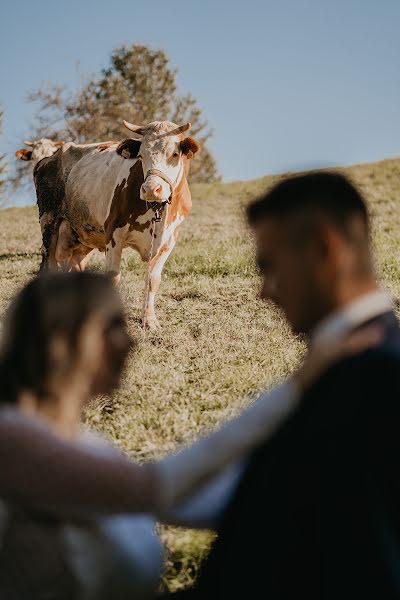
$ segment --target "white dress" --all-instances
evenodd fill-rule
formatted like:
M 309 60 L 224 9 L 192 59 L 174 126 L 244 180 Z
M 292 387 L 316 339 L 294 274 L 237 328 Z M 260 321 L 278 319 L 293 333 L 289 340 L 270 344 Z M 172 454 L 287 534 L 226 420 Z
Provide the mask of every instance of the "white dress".
M 70 565 L 81 585 L 82 593 L 80 600 L 125 599 L 143 600 L 154 597 L 160 580 L 163 561 L 163 548 L 156 530 L 156 522 L 153 516 L 144 514 L 122 514 L 97 519 L 86 527 L 81 525 L 64 525 L 64 536 Z M 85 432 L 80 439 L 80 443 L 98 455 L 118 451 L 96 434 Z
M 59 587 L 65 586 L 67 579 L 71 579 L 71 588 L 77 590 L 76 600 L 146 600 L 154 597 L 159 584 L 163 561 L 163 550 L 156 528 L 156 521 L 152 516 L 144 514 L 121 514 L 85 520 L 67 521 L 61 518 L 54 520 L 55 524 L 49 535 L 49 527 L 28 513 L 0 500 L 0 553 L 4 551 L 3 558 L 8 556 L 9 563 L 22 565 L 21 576 L 9 574 L 10 569 L 0 570 L 0 595 L 5 593 L 11 598 L 64 598 L 63 590 L 57 591 L 57 581 L 65 577 L 64 583 L 59 582 Z M 97 435 L 84 433 L 77 443 L 99 456 L 119 452 Z M 27 538 L 28 551 L 24 547 L 19 555 L 19 541 Z M 54 576 L 50 573 L 46 574 L 46 570 L 54 568 Z M 29 561 L 29 569 L 22 568 Z

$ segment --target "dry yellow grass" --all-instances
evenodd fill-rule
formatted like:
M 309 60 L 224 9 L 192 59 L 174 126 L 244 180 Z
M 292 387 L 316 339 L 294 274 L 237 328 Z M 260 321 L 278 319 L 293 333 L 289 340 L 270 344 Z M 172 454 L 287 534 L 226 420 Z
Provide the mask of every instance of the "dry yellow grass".
M 273 307 L 264 305 L 257 299 L 258 280 L 252 258 L 252 246 L 244 221 L 243 208 L 248 201 L 266 189 L 275 178 L 267 177 L 258 180 L 193 187 L 194 210 L 184 225 L 176 247 L 165 267 L 155 310 L 164 328 L 141 337 L 138 351 L 131 356 L 122 389 L 111 398 L 101 398 L 88 412 L 87 421 L 109 437 L 132 457 L 141 460 L 161 456 L 179 444 L 188 442 L 203 432 L 213 428 L 242 409 L 258 389 L 270 386 L 288 374 L 296 365 L 302 350 L 302 343 L 292 335 L 281 316 Z M 385 284 L 395 297 L 400 296 L 400 158 L 345 169 L 366 194 L 373 220 L 373 239 L 378 270 Z M 2 312 L 13 294 L 35 273 L 39 265 L 40 232 L 35 207 L 3 209 L 0 213 L 0 308 Z M 162 533 L 170 553 L 166 567 L 166 581 L 171 590 L 191 583 L 201 559 L 206 553 L 213 536 L 208 533 L 163 528 Z M 123 257 L 121 290 L 131 330 L 139 335 L 139 321 L 145 269 L 134 252 L 126 251 Z M 91 268 L 102 269 L 103 258 L 99 253 L 91 263 Z

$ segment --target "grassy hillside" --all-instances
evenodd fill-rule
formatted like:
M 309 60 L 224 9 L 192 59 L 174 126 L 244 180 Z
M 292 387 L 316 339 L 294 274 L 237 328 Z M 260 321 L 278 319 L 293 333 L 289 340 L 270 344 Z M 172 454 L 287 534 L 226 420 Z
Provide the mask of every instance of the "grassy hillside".
M 301 354 L 303 344 L 291 334 L 279 312 L 257 300 L 258 281 L 252 259 L 252 245 L 244 223 L 243 208 L 249 200 L 267 188 L 275 178 L 266 177 L 259 180 L 193 187 L 194 210 L 184 225 L 176 247 L 165 267 L 156 310 L 163 327 L 161 331 L 143 336 L 138 328 L 145 272 L 144 267 L 134 252 L 126 251 L 122 263 L 122 293 L 131 329 L 140 337 L 139 350 L 131 357 L 122 389 L 112 398 L 101 398 L 88 412 L 87 421 L 107 435 L 131 456 L 141 460 L 161 456 L 179 444 L 188 442 L 204 431 L 210 430 L 243 408 L 258 389 L 272 385 L 293 370 Z M 400 296 L 400 158 L 344 169 L 366 193 L 373 221 L 373 237 L 378 271 L 384 283 L 396 298 Z M 39 265 L 40 232 L 35 207 L 5 209 L 0 212 L 0 307 L 1 313 L 14 292 L 34 274 Z M 192 532 L 163 528 L 162 532 L 170 552 L 166 567 L 166 578 L 169 588 L 174 589 L 190 584 L 213 536 L 207 532 Z M 102 269 L 103 257 L 99 253 L 91 262 L 92 268 Z

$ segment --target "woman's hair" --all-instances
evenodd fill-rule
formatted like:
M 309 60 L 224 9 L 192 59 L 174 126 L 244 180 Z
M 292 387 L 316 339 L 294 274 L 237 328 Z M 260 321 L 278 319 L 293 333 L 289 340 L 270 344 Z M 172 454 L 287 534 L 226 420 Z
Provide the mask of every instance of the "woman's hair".
M 11 303 L 5 315 L 0 355 L 0 403 L 17 403 L 21 391 L 29 391 L 39 398 L 47 398 L 52 394 L 47 385 L 54 365 L 54 358 L 52 350 L 52 342 L 61 338 L 66 345 L 70 359 L 76 358 L 76 353 L 82 328 L 89 318 L 100 311 L 107 312 L 107 307 L 115 306 L 118 310 L 121 305 L 118 295 L 113 286 L 111 279 L 104 275 L 88 273 L 61 273 L 45 274 L 32 280 L 20 291 Z

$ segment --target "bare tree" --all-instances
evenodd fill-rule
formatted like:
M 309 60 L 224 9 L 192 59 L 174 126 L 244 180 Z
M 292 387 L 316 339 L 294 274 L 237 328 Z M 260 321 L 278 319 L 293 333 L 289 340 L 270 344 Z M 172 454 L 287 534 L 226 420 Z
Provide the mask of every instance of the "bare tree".
M 7 165 L 5 161 L 5 155 L 0 155 L 0 204 L 3 204 L 5 200 L 5 196 L 6 182 L 5 175 L 7 172 Z M 3 110 L 0 110 L 0 133 L 2 133 L 3 115 Z
M 192 123 L 191 133 L 202 145 L 202 150 L 199 156 L 191 165 L 190 180 L 198 182 L 210 182 L 220 179 L 215 160 L 207 147 L 207 142 L 212 134 L 207 122 L 202 117 L 202 112 L 191 94 L 181 95 L 177 92 L 176 71 L 170 67 L 168 58 L 163 50 L 155 50 L 143 45 L 135 44 L 131 46 L 123 46 L 114 50 L 111 55 L 110 66 L 84 84 L 78 92 L 72 94 L 64 87 L 50 83 L 44 88 L 34 91 L 30 96 L 30 100 L 39 104 L 31 136 L 36 138 L 45 137 L 75 141 L 81 143 L 106 140 L 120 140 L 129 135 L 121 124 L 123 119 L 140 124 L 156 120 L 170 120 L 180 124 L 188 121 Z M 22 165 L 17 168 L 15 182 L 20 183 L 27 169 Z

